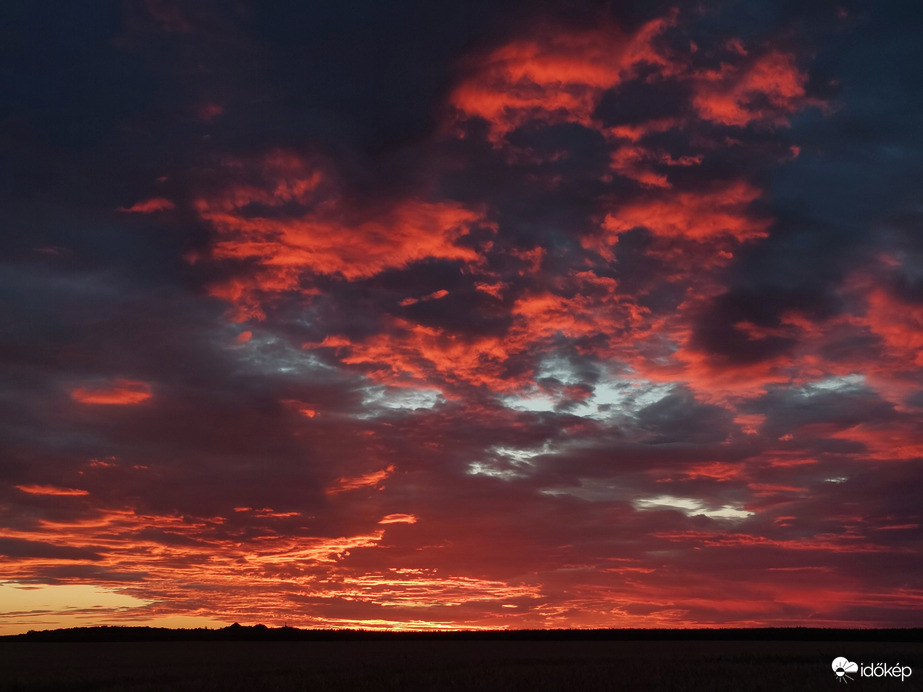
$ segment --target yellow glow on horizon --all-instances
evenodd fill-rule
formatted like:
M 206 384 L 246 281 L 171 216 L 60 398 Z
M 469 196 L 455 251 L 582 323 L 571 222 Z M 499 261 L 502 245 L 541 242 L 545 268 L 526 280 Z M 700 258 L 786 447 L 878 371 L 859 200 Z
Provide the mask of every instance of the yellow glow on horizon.
M 8 582 L 0 584 L 0 614 L 8 615 L 25 611 L 61 611 L 91 608 L 121 609 L 146 605 L 150 602 L 142 600 L 113 590 L 91 585 L 33 585 Z
M 110 589 L 91 585 L 35 585 L 8 582 L 0 584 L 0 634 L 11 634 L 33 629 L 48 629 L 103 624 L 102 620 L 115 613 L 147 605 L 151 603 Z
M 155 617 L 139 613 L 137 618 L 131 618 L 129 613 L 152 603 L 108 588 L 91 585 L 36 585 L 8 582 L 0 584 L 0 635 L 16 634 L 30 631 L 74 627 L 88 627 L 105 625 L 162 627 L 169 628 L 221 628 L 230 624 L 205 617 L 178 615 Z

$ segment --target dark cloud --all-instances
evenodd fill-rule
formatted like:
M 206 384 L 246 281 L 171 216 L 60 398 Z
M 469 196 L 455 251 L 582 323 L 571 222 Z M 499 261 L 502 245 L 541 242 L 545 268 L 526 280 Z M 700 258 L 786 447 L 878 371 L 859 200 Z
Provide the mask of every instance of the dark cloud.
M 636 80 L 604 93 L 601 98 L 594 114 L 606 127 L 621 125 L 636 125 L 652 120 L 675 117 L 686 113 L 690 97 L 689 89 L 679 81 L 649 81 Z
M 727 435 L 733 414 L 724 407 L 699 404 L 689 392 L 677 392 L 665 397 L 638 412 L 637 418 L 640 428 L 652 436 L 650 442 L 654 444 L 685 441 L 694 443 L 713 442 L 721 442 Z
M 65 546 L 59 546 L 21 539 L 5 539 L 0 539 L 0 552 L 10 559 L 43 558 L 66 560 L 92 561 L 101 559 L 100 554 L 92 550 Z
M 824 321 L 837 313 L 837 303 L 833 296 L 825 295 L 822 285 L 810 284 L 787 290 L 765 287 L 750 290 L 738 289 L 717 297 L 697 323 L 692 343 L 710 353 L 735 362 L 750 363 L 771 358 L 791 351 L 797 343 L 796 339 L 772 332 L 772 328 L 780 327 L 783 314 L 796 311 L 812 321 Z M 759 328 L 767 328 L 763 334 Z
M 13 2 L 3 8 L 5 81 L 3 107 L 0 117 L 22 134 L 29 133 L 34 140 L 51 142 L 55 146 L 81 149 L 95 145 L 119 122 L 152 102 L 152 82 L 137 60 L 124 55 L 112 44 L 122 26 L 118 3 L 104 2 L 87 5 L 60 3 L 53 8 L 39 8 L 27 3 Z

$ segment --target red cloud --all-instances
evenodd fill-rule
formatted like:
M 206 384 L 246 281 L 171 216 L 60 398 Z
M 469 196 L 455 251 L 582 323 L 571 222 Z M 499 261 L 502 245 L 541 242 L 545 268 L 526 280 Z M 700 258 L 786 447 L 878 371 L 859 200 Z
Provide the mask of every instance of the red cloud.
M 904 362 L 907 366 L 923 366 L 923 305 L 900 300 L 881 288 L 874 288 L 867 297 L 868 308 L 864 320 L 870 330 L 881 338 L 884 343 L 887 354 L 892 357 Z
M 637 181 L 645 188 L 672 188 L 666 174 L 652 169 L 650 164 L 657 164 L 669 166 L 688 166 L 697 165 L 702 162 L 702 155 L 674 157 L 668 154 L 658 153 L 634 143 L 620 146 L 611 153 L 611 169 L 620 175 Z M 629 139 L 633 142 L 648 132 L 671 129 L 677 123 L 669 120 L 662 120 L 656 123 L 647 123 L 643 126 L 613 127 L 610 133 L 619 138 Z
M 604 239 L 610 244 L 617 242 L 618 235 L 636 227 L 648 228 L 655 236 L 681 238 L 697 241 L 703 241 L 722 236 L 729 236 L 740 243 L 768 236 L 770 220 L 758 218 L 748 212 L 748 205 L 761 195 L 760 190 L 751 184 L 741 181 L 736 181 L 709 192 L 700 193 L 696 192 L 670 193 L 643 201 L 629 203 L 608 214 L 603 221 L 603 228 L 609 232 Z
M 416 200 L 406 200 L 377 214 L 372 218 L 344 222 L 334 218 L 304 218 L 282 221 L 257 218 L 249 219 L 234 213 L 214 212 L 203 201 L 197 205 L 200 213 L 221 235 L 212 252 L 216 259 L 256 259 L 263 267 L 276 270 L 269 290 L 296 286 L 299 273 L 339 274 L 350 280 L 371 276 L 389 268 L 399 268 L 427 258 L 451 259 L 475 263 L 480 257 L 475 250 L 457 244 L 458 239 L 467 234 L 470 226 L 481 220 L 481 215 L 452 202 L 433 203 Z
M 719 70 L 700 72 L 695 76 L 696 88 L 693 104 L 701 118 L 726 125 L 743 126 L 757 120 L 763 120 L 780 125 L 787 124 L 787 116 L 809 104 L 818 106 L 818 102 L 807 99 L 805 92 L 806 75 L 796 67 L 794 55 L 773 51 L 744 66 L 740 66 L 724 63 Z
M 240 318 L 262 317 L 262 297 L 276 293 L 303 289 L 301 280 L 320 275 L 338 275 L 348 280 L 367 278 L 388 269 L 401 268 L 418 261 L 436 258 L 477 264 L 482 259 L 477 250 L 461 242 L 475 225 L 488 225 L 482 213 L 451 201 L 428 201 L 416 198 L 399 199 L 375 208 L 360 209 L 336 194 L 320 169 L 295 154 L 277 151 L 263 160 L 257 170 L 263 181 L 262 185 L 231 183 L 222 192 L 197 199 L 194 206 L 199 214 L 218 234 L 211 252 L 212 259 L 256 262 L 257 270 L 249 276 L 237 277 L 213 287 L 212 294 L 234 302 Z M 305 209 L 294 217 L 251 212 L 260 205 L 271 210 L 295 202 Z M 245 163 L 233 162 L 228 173 L 246 169 Z
M 203 103 L 196 108 L 197 117 L 206 122 L 210 122 L 218 116 L 224 113 L 224 107 L 218 104 L 212 103 Z
M 400 523 L 413 524 L 417 522 L 417 517 L 411 514 L 396 513 L 394 514 L 390 514 L 382 518 L 378 523 L 381 524 L 389 524 Z
M 408 298 L 401 301 L 400 305 L 404 307 L 412 305 L 421 302 L 426 302 L 443 298 L 449 295 L 449 291 L 442 289 L 420 298 Z
M 175 208 L 175 204 L 171 201 L 165 198 L 160 197 L 157 197 L 139 202 L 127 208 L 119 208 L 119 211 L 130 213 L 152 213 L 162 211 L 170 210 Z
M 99 405 L 130 405 L 139 404 L 150 399 L 152 394 L 150 385 L 144 382 L 122 379 L 116 379 L 111 385 L 94 387 L 78 387 L 71 390 L 70 395 L 72 399 L 81 403 Z
M 856 426 L 831 432 L 830 437 L 835 439 L 848 440 L 862 444 L 866 450 L 862 455 L 867 458 L 886 462 L 917 461 L 923 458 L 923 433 L 915 421 L 885 424 L 860 424 Z
M 37 495 L 62 496 L 85 496 L 90 494 L 86 490 L 45 485 L 29 484 L 31 485 L 16 485 L 17 489 L 28 494 Z
M 509 353 L 517 351 L 517 344 L 501 337 L 464 338 L 441 329 L 417 324 L 407 320 L 394 318 L 389 321 L 387 330 L 361 341 L 353 341 L 341 336 L 330 336 L 319 344 L 305 344 L 306 347 L 327 347 L 335 349 L 340 361 L 345 364 L 360 366 L 374 380 L 396 385 L 442 385 L 463 382 L 486 385 L 503 390 L 517 385 L 506 382 L 502 375 Z
M 652 40 L 674 21 L 669 17 L 648 22 L 631 36 L 609 23 L 603 22 L 599 29 L 570 33 L 547 27 L 538 30 L 535 36 L 511 42 L 471 62 L 468 76 L 451 92 L 450 101 L 462 117 L 480 117 L 489 121 L 493 139 L 498 140 L 510 131 L 533 119 L 548 123 L 574 122 L 589 124 L 602 92 L 632 75 L 637 66 L 643 63 L 659 66 L 662 72 L 668 73 L 673 69 L 669 61 L 652 46 Z
M 281 402 L 288 408 L 297 412 L 301 415 L 307 418 L 312 418 L 316 417 L 318 413 L 317 408 L 313 405 L 307 404 L 301 401 L 293 399 L 283 399 Z
M 319 343 L 304 343 L 305 348 L 332 348 L 342 364 L 358 366 L 374 380 L 398 386 L 422 385 L 439 387 L 447 395 L 458 385 L 484 385 L 496 392 L 508 392 L 532 385 L 533 368 L 521 362 L 514 375 L 509 372 L 510 361 L 561 336 L 572 339 L 589 336 L 615 335 L 631 327 L 643 331 L 647 310 L 637 305 L 634 297 L 620 295 L 615 280 L 587 271 L 574 274 L 567 283 L 582 290 L 569 297 L 548 291 L 525 293 L 515 300 L 510 308 L 511 326 L 504 335 L 466 336 L 441 328 L 418 324 L 404 318 L 390 318 L 381 332 L 361 340 L 353 340 L 341 335 L 331 335 Z
M 564 32 L 547 28 L 535 30 L 532 35 L 497 48 L 467 65 L 467 75 L 454 89 L 449 100 L 462 117 L 481 117 L 490 123 L 492 140 L 497 144 L 509 132 L 531 120 L 548 124 L 574 122 L 599 129 L 592 116 L 603 92 L 635 77 L 639 65 L 655 68 L 660 78 L 671 77 L 694 84 L 694 94 L 690 105 L 701 118 L 727 125 L 743 126 L 757 120 L 784 126 L 790 114 L 808 105 L 823 105 L 805 94 L 806 75 L 797 68 L 794 55 L 775 50 L 754 58 L 736 38 L 726 43 L 738 62 L 721 64 L 720 69 L 693 71 L 682 61 L 655 46 L 655 38 L 676 21 L 675 14 L 646 23 L 632 35 L 604 21 L 598 29 L 580 32 Z M 612 134 L 636 141 L 642 132 L 674 128 L 681 120 L 666 117 L 660 121 L 613 128 Z M 645 184 L 665 187 L 653 172 L 636 173 Z
M 341 477 L 331 486 L 325 491 L 329 496 L 363 487 L 376 487 L 385 479 L 393 473 L 395 469 L 394 464 L 377 471 L 354 477 Z

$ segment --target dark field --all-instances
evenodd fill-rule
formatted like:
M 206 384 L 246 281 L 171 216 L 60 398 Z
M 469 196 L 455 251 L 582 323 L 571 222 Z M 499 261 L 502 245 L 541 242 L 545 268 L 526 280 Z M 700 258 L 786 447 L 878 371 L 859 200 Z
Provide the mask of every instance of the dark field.
M 923 690 L 923 644 L 902 642 L 678 641 L 423 641 L 215 642 L 126 642 L 58 643 L 0 642 L 0 691 L 60 691 L 72 690 L 117 692 L 163 690 L 183 692 L 303 691 L 510 690 L 535 691 L 614 690 L 662 690 L 675 692 L 865 690 Z M 849 688 L 839 686 L 830 664 L 838 655 L 860 662 L 886 662 L 912 666 L 914 673 L 908 680 L 854 678 Z

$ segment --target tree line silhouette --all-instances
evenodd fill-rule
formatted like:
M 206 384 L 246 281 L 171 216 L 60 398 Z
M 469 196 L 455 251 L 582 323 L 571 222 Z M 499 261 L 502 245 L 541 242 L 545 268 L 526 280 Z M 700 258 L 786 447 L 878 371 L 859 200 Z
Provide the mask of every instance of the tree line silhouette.
M 262 624 L 245 626 L 235 623 L 227 627 L 215 629 L 204 628 L 182 629 L 133 626 L 101 626 L 32 631 L 23 634 L 0 636 L 1 641 L 59 642 L 224 641 L 378 641 L 401 640 L 486 641 L 806 641 L 923 642 L 923 628 L 849 629 L 795 627 L 791 628 L 711 628 L 689 629 L 574 629 L 419 631 L 391 631 L 348 629 L 302 629 L 291 627 L 270 628 Z

